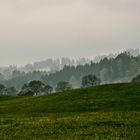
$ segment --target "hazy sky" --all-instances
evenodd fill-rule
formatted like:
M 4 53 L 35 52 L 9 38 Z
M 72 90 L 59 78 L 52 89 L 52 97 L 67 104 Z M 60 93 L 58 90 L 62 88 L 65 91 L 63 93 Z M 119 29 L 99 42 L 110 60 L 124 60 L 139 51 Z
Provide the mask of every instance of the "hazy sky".
M 64 56 L 73 57 L 90 57 L 94 56 L 118 51 L 129 48 L 140 48 L 140 0 L 0 0 L 0 65 L 19 64 L 23 64 L 45 59 L 49 57 L 55 58 Z

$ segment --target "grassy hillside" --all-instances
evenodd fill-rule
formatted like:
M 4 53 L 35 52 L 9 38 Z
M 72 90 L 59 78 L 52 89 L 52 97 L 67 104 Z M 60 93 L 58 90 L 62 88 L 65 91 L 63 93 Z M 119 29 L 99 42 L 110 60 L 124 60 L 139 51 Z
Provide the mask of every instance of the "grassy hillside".
M 37 140 L 56 139 L 95 139 L 119 139 L 117 140 L 124 139 L 140 139 L 140 84 L 113 84 L 111 85 L 106 85 L 87 88 L 73 90 L 55 94 L 38 97 L 20 97 L 0 96 L 0 140 L 9 139 L 33 139 Z

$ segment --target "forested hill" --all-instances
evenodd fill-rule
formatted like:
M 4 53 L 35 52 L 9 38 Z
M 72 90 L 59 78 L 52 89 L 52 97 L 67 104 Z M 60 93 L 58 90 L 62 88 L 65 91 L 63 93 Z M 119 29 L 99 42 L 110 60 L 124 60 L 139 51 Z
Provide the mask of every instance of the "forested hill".
M 21 72 L 17 72 L 13 73 L 13 77 L 11 79 L 3 81 L 0 82 L 1 83 L 7 86 L 14 86 L 19 89 L 20 88 L 26 83 L 31 80 L 40 80 L 47 84 L 51 85 L 51 86 L 55 87 L 58 82 L 61 81 L 67 81 L 71 83 L 73 87 L 80 87 L 81 85 L 81 81 L 82 77 L 88 74 L 94 74 L 99 78 L 100 78 L 102 83 L 106 83 L 123 82 L 127 82 L 131 81 L 132 78 L 137 75 L 140 74 L 140 55 L 136 56 L 133 56 L 128 53 L 125 52 L 120 54 L 117 57 L 113 58 L 105 58 L 99 62 L 97 63 L 95 63 L 91 62 L 90 64 L 74 66 L 64 66 L 64 67 L 61 71 L 57 71 L 57 72 L 51 74 L 47 74 L 46 72 L 35 71 L 27 73 Z
M 140 74 L 140 55 L 136 57 L 131 56 L 127 53 L 121 53 L 115 58 L 110 58 L 112 59 L 105 58 L 98 63 L 95 63 L 87 64 L 83 66 L 80 65 L 76 67 L 72 66 L 65 66 L 64 69 L 58 72 L 49 75 L 43 76 L 43 79 L 44 81 L 50 83 L 48 84 L 57 85 L 55 84 L 59 81 L 65 80 L 63 81 L 69 81 L 73 86 L 75 85 L 80 86 L 82 77 L 85 75 L 90 74 L 94 74 L 98 77 L 100 78 L 102 83 L 106 83 L 123 82 L 130 82 L 133 77 L 139 74 Z

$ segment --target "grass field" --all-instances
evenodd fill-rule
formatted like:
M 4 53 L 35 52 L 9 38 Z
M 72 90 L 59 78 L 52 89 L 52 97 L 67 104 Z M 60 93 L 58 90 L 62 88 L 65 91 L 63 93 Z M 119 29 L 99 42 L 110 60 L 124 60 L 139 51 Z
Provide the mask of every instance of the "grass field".
M 103 139 L 112 140 L 140 140 L 140 84 L 113 84 L 111 85 L 105 85 L 87 88 L 73 90 L 55 94 L 37 97 L 22 97 L 4 96 L 0 96 L 0 140 L 47 140 L 51 139 L 70 140 L 105 140 Z

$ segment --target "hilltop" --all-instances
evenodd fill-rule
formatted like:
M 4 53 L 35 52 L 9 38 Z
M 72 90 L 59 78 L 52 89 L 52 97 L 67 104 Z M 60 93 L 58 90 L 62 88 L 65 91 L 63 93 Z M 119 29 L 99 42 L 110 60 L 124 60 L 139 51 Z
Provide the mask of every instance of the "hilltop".
M 55 113 L 76 112 L 89 112 L 94 111 L 92 112 L 105 111 L 135 111 L 140 110 L 140 103 L 139 105 L 140 97 L 140 84 L 113 84 L 111 85 L 105 85 L 86 88 L 84 88 L 57 93 L 56 93 L 49 95 L 37 97 L 20 97 L 4 96 L 0 96 L 0 114 L 15 113 L 19 114 L 38 113 Z
M 0 122 L 0 139 L 36 139 L 72 139 L 135 139 L 139 139 L 140 137 L 139 133 L 140 129 L 140 84 L 112 84 L 110 85 L 105 85 L 79 89 L 67 91 L 61 93 L 57 93 L 49 95 L 36 97 L 24 97 L 4 96 L 0 96 L 0 115 L 1 113 Z

